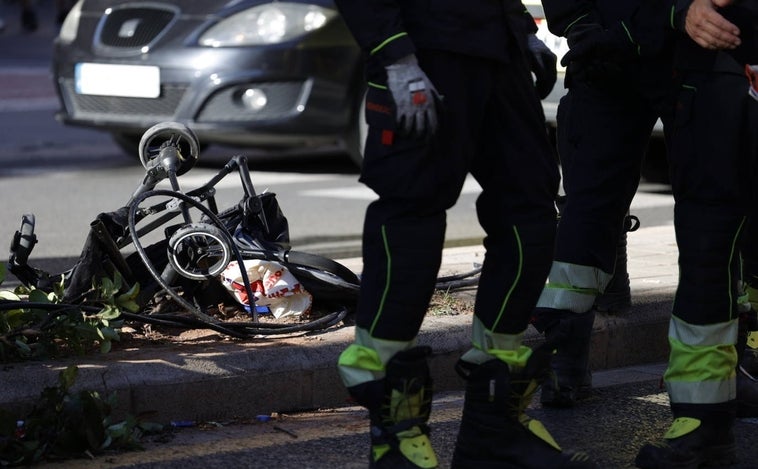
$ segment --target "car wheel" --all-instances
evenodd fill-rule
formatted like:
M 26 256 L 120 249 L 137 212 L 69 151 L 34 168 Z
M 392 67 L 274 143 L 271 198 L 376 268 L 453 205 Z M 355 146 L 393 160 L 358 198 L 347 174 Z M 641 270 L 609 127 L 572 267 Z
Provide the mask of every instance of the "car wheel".
M 366 138 L 368 131 L 368 126 L 365 119 L 365 110 L 366 94 L 364 91 L 361 101 L 357 107 L 358 111 L 354 114 L 352 128 L 347 140 L 347 149 L 350 159 L 360 168 L 362 165 Z

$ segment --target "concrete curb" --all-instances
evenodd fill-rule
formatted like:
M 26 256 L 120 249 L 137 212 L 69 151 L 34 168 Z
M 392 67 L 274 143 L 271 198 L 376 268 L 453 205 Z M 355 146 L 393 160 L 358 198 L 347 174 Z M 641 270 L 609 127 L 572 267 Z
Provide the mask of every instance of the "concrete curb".
M 173 420 L 216 420 L 290 410 L 332 407 L 346 404 L 348 396 L 338 376 L 335 365 L 338 355 L 353 339 L 354 328 L 349 326 L 302 336 L 255 339 L 243 342 L 222 342 L 208 346 L 159 346 L 136 350 L 121 350 L 110 353 L 45 363 L 22 363 L 5 366 L 0 373 L 0 408 L 20 415 L 27 412 L 45 386 L 56 385 L 59 371 L 73 363 L 80 368 L 75 388 L 95 390 L 105 394 L 117 393 L 117 405 L 113 413 L 149 414 L 152 421 L 167 423 Z M 671 282 L 671 249 L 666 263 L 659 254 L 651 254 L 645 264 L 667 269 L 669 281 L 660 281 L 659 268 L 647 275 L 643 269 L 635 270 L 631 260 L 645 263 L 644 243 L 633 246 L 630 239 L 630 271 L 633 305 L 630 311 L 617 315 L 597 314 L 593 331 L 591 365 L 595 371 L 665 361 L 668 355 L 667 330 L 674 288 Z M 437 391 L 461 390 L 462 384 L 452 367 L 461 354 L 470 347 L 470 314 L 452 316 L 427 316 L 419 336 L 419 343 L 430 345 L 434 351 L 430 364 Z M 447 273 L 465 272 L 481 259 L 482 247 L 446 249 L 443 264 Z M 543 337 L 530 327 L 525 338 L 526 345 L 536 345 Z M 340 261 L 357 272 L 360 268 L 359 259 Z M 465 301 L 473 301 L 475 290 L 466 290 L 459 296 Z M 660 246 L 653 238 L 662 238 L 658 232 L 645 243 Z M 667 265 L 654 265 L 651 259 Z

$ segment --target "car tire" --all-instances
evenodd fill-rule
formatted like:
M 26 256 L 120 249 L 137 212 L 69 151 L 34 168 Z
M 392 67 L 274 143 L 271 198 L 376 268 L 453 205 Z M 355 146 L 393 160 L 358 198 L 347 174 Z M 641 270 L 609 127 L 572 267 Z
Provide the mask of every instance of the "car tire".
M 368 131 L 368 125 L 365 118 L 365 114 L 366 92 L 359 94 L 362 98 L 356 107 L 357 111 L 354 113 L 351 131 L 346 140 L 347 151 L 350 158 L 360 169 L 362 165 L 365 147 L 365 143 Z

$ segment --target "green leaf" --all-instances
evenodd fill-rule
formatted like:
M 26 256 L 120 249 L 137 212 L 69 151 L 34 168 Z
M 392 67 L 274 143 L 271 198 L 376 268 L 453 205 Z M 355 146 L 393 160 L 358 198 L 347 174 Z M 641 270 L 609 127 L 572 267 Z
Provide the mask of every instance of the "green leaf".
M 100 288 L 101 294 L 103 298 L 112 298 L 117 291 L 112 280 L 106 277 L 100 278 Z M 93 287 L 96 281 L 93 278 Z
M 100 347 L 100 352 L 103 353 L 109 353 L 112 347 L 112 342 L 109 340 L 105 340 L 101 342 Z
M 109 320 L 118 318 L 121 314 L 119 310 L 115 307 L 111 305 L 106 305 L 97 315 L 102 319 Z
M 0 290 L 0 299 L 14 301 L 20 301 L 20 297 L 14 293 L 10 291 L 4 290 Z
M 108 327 L 104 327 L 100 329 L 101 333 L 106 339 L 113 340 L 119 340 L 119 335 L 117 331 L 112 328 Z
M 120 303 L 136 299 L 140 291 L 138 283 L 134 283 L 128 291 L 118 296 L 116 300 L 117 303 Z
M 123 284 L 123 278 L 119 271 L 115 269 L 114 274 L 113 282 L 114 284 L 114 289 L 116 292 L 120 290 Z
M 29 301 L 33 302 L 46 303 L 50 303 L 51 301 L 47 293 L 41 290 L 37 289 L 32 289 L 29 293 Z
M 134 301 L 130 300 L 126 300 L 128 301 L 119 302 L 118 305 L 120 308 L 132 313 L 134 313 L 138 312 L 140 308 L 139 304 Z

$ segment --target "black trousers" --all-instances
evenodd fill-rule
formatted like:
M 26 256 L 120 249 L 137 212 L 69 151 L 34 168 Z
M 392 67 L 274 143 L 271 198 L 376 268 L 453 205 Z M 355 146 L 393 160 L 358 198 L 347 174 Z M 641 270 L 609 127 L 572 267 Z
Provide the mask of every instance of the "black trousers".
M 440 106 L 440 126 L 434 138 L 422 140 L 397 134 L 392 112 L 392 100 L 388 90 L 370 87 L 367 98 L 367 120 L 369 128 L 361 180 L 380 197 L 367 208 L 363 237 L 364 270 L 357 314 L 357 325 L 368 330 L 374 338 L 409 341 L 416 337 L 426 311 L 439 270 L 446 226 L 446 210 L 456 203 L 467 175 L 471 172 L 483 189 L 476 204 L 478 218 L 486 234 L 486 254 L 478 290 L 475 313 L 487 328 L 498 332 L 515 333 L 525 330 L 537 298 L 544 284 L 552 258 L 556 215 L 554 203 L 559 181 L 556 158 L 546 135 L 541 107 L 530 74 L 520 53 L 516 52 L 508 64 L 440 51 L 421 50 L 417 54 L 420 64 L 444 99 Z
M 570 77 L 571 86 L 559 104 L 557 118 L 557 143 L 566 198 L 559 225 L 555 261 L 596 268 L 611 275 L 614 271 L 617 244 L 623 228 L 623 221 L 637 189 L 646 148 L 657 119 L 662 119 L 665 131 L 669 127 L 671 107 L 670 61 L 630 64 L 630 74 L 619 73 L 615 78 L 588 82 L 579 77 Z
M 740 274 L 738 251 L 741 249 L 752 276 L 758 264 L 758 241 L 754 218 L 758 215 L 756 195 L 758 175 L 758 102 L 747 95 L 747 79 L 739 73 L 714 72 L 710 73 L 690 72 L 684 74 L 677 104 L 672 140 L 670 161 L 675 202 L 675 227 L 679 250 L 680 280 L 676 295 L 673 313 L 690 324 L 712 324 L 724 322 L 736 317 L 734 285 Z M 753 226 L 741 242 L 748 220 L 752 216 Z

